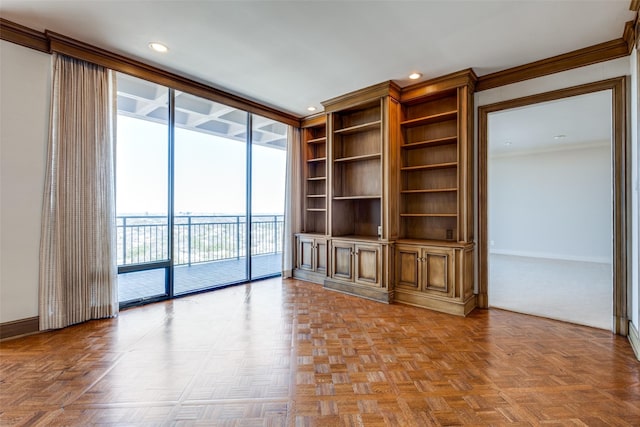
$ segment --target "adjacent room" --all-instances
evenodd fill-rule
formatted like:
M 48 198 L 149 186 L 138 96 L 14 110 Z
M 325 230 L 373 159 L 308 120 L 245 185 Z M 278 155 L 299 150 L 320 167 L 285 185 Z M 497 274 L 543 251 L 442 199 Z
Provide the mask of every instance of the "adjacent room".
M 494 113 L 489 116 L 489 212 L 490 266 L 489 299 L 492 306 L 611 330 L 612 325 L 613 268 L 612 263 L 613 242 L 612 159 L 611 92 L 602 91 Z

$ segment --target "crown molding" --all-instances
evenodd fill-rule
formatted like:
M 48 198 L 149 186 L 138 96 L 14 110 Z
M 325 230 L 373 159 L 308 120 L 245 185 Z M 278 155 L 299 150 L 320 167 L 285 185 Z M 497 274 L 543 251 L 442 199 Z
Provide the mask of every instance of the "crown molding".
M 327 113 L 341 109 L 348 108 L 358 105 L 363 102 L 366 102 L 374 98 L 379 97 L 389 96 L 395 99 L 398 99 L 400 95 L 401 89 L 394 81 L 386 81 L 381 83 L 358 90 L 321 102 L 324 108 Z
M 125 73 L 162 85 L 236 108 L 253 113 L 294 126 L 299 127 L 300 121 L 298 117 L 277 110 L 254 101 L 189 79 L 147 64 L 91 45 L 51 31 L 45 31 L 45 35 L 49 41 L 51 51 L 69 56 L 102 66 L 116 71 Z
M 629 21 L 625 23 L 623 34 L 623 39 L 627 44 L 628 54 L 631 54 L 636 44 L 636 39 L 637 33 L 636 35 L 637 21 L 637 15 L 635 21 Z
M 0 39 L 24 46 L 36 50 L 47 53 L 50 53 L 49 46 L 49 42 L 44 33 L 39 32 L 0 17 Z
M 301 118 L 249 99 L 192 80 L 123 56 L 107 51 L 50 31 L 40 32 L 10 21 L 0 18 L 0 39 L 11 42 L 46 53 L 54 51 L 85 60 L 122 72 L 191 93 L 214 101 L 219 102 L 295 126 L 299 126 Z M 635 19 L 626 23 L 621 38 L 493 73 L 479 77 L 476 84 L 474 74 L 475 91 L 481 91 L 576 68 L 630 55 L 640 36 L 638 14 Z M 638 11 L 640 7 L 640 0 L 631 0 L 630 10 Z M 428 81 L 434 85 L 448 75 L 444 76 Z M 392 93 L 400 93 L 400 88 L 393 88 Z M 402 91 L 411 92 L 412 86 Z M 427 82 L 414 85 L 421 87 Z M 330 104 L 336 100 L 328 100 Z
M 300 118 L 255 101 L 190 79 L 115 53 L 108 51 L 48 30 L 42 33 L 16 23 L 0 18 L 0 39 L 14 43 L 46 53 L 59 53 L 99 65 L 162 85 L 249 112 L 293 126 L 300 127 Z
M 318 126 L 326 124 L 326 113 L 322 112 L 308 116 L 304 117 L 301 121 L 301 128 L 305 128 Z
M 412 100 L 419 99 L 434 93 L 439 93 L 448 90 L 467 85 L 471 93 L 474 92 L 475 86 L 478 78 L 472 68 L 467 69 L 452 73 L 408 86 L 402 89 L 400 98 L 401 102 L 408 102 Z
M 563 54 L 489 74 L 479 77 L 476 87 L 476 91 L 482 91 L 526 80 L 544 76 L 576 68 L 628 56 L 630 51 L 628 43 L 624 38 L 614 40 L 598 44 Z

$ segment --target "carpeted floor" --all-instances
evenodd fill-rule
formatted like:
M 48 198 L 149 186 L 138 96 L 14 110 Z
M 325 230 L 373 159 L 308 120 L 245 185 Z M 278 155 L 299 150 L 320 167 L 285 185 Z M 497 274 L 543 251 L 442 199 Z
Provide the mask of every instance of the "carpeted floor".
M 612 265 L 608 264 L 522 257 L 506 255 L 491 254 L 489 261 L 490 266 L 489 289 L 489 305 L 493 307 L 565 321 L 610 330 L 612 329 L 613 304 Z

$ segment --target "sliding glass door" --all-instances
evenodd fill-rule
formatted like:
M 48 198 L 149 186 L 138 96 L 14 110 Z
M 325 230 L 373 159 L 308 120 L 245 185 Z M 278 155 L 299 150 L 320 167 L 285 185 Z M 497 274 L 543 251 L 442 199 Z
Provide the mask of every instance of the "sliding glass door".
M 174 277 L 174 294 L 181 294 L 247 280 L 246 222 L 247 216 L 247 130 L 248 113 L 184 93 L 176 92 L 175 99 L 176 116 L 174 162 Z
M 116 175 L 117 250 L 119 272 L 118 281 L 120 303 L 159 299 L 166 297 L 169 291 L 168 280 L 170 261 L 169 217 L 169 111 L 167 107 L 169 88 L 131 77 L 121 75 L 118 81 L 118 97 Z M 149 113 L 142 116 L 140 112 L 142 108 Z
M 251 173 L 251 220 L 252 224 L 251 233 L 251 279 L 271 276 L 282 272 L 282 254 L 284 209 L 286 158 L 287 126 L 283 124 L 257 115 L 252 115 Z
M 287 125 L 186 93 L 173 90 L 119 73 L 118 88 L 117 196 L 120 306 L 138 304 L 280 274 L 282 266 L 283 220 Z

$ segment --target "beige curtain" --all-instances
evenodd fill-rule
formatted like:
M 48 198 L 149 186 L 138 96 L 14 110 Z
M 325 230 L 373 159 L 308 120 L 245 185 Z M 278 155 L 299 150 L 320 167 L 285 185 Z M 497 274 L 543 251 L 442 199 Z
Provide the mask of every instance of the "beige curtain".
M 39 313 L 41 330 L 60 328 L 87 320 L 115 316 L 118 311 L 115 235 L 114 171 L 115 99 L 114 95 L 115 83 L 113 73 L 108 69 L 54 53 L 50 129 L 43 206 L 40 261 Z
M 283 261 L 282 278 L 292 277 L 292 272 L 294 264 L 295 242 L 294 234 L 301 230 L 301 203 L 300 199 L 302 192 L 302 188 L 301 146 L 301 139 L 300 130 L 292 126 L 289 126 L 288 134 L 285 191 L 284 237 L 283 254 Z

